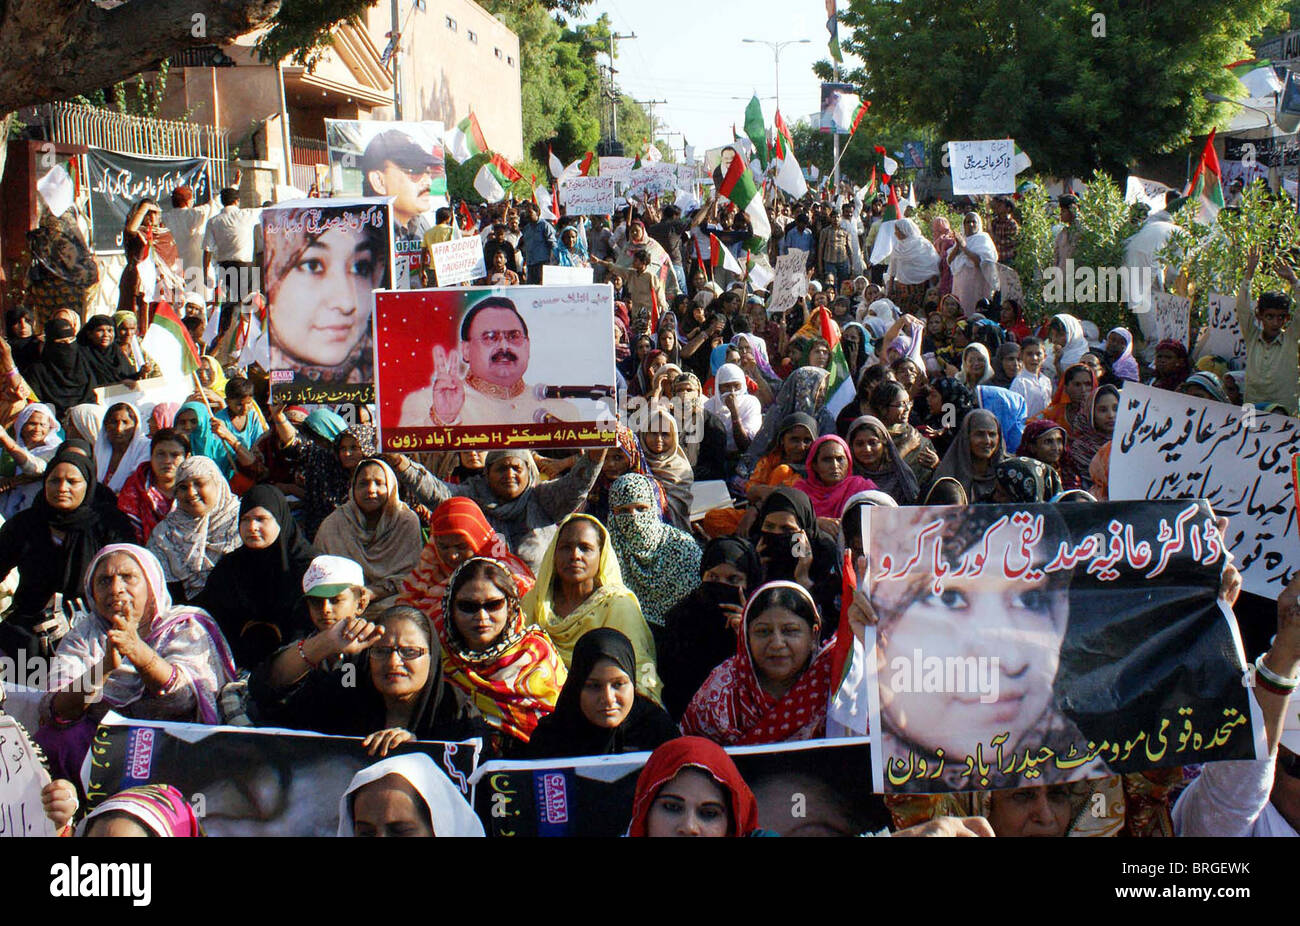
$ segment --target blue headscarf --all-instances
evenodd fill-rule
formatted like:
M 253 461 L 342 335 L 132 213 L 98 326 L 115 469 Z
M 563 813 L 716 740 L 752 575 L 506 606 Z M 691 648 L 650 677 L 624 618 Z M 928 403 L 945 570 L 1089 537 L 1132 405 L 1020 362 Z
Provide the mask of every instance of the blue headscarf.
M 210 409 L 205 402 L 194 401 L 183 404 L 177 415 L 186 410 L 193 411 L 197 419 L 197 425 L 189 437 L 191 454 L 204 456 L 214 461 L 228 480 L 236 471 L 235 462 L 227 445 L 212 432 L 212 417 Z
M 1005 449 L 1008 454 L 1015 454 L 1020 444 L 1027 417 L 1027 404 L 1022 396 L 1005 388 L 987 385 L 980 385 L 975 388 L 977 406 L 992 413 L 999 423 L 1005 443 Z
M 346 421 L 330 408 L 319 407 L 312 410 L 307 416 L 303 425 L 314 433 L 332 444 L 348 427 Z

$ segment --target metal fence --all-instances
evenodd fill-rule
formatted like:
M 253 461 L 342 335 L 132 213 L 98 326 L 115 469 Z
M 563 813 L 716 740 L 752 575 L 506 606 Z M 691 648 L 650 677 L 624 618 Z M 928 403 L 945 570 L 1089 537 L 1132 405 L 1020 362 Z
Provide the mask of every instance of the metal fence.
M 327 143 L 323 140 L 294 135 L 290 138 L 291 146 L 292 184 L 306 193 L 317 182 L 316 165 L 325 165 L 329 164 Z
M 229 145 L 228 131 L 211 126 L 128 115 L 97 107 L 63 102 L 44 104 L 40 109 L 42 123 L 49 140 L 61 143 L 87 145 L 121 153 L 163 158 L 206 158 L 209 163 L 209 177 L 215 190 L 226 186 Z

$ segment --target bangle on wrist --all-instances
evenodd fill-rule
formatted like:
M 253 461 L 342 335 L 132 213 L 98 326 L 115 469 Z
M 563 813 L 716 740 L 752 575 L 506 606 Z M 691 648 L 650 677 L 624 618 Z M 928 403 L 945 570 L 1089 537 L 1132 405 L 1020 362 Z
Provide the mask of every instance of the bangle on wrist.
M 1255 661 L 1256 683 L 1267 690 L 1277 694 L 1288 695 L 1295 691 L 1300 685 L 1300 678 L 1293 677 L 1289 678 L 1277 674 L 1267 667 L 1264 662 L 1264 656 L 1262 653 Z
M 305 651 L 304 644 L 304 640 L 297 641 L 297 653 L 307 666 L 312 670 L 319 668 L 320 663 L 312 661 Z

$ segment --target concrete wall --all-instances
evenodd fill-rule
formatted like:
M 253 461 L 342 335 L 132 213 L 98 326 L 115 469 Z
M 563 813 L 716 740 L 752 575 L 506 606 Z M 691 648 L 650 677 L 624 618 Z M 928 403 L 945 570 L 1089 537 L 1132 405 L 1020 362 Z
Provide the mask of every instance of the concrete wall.
M 515 34 L 471 0 L 427 0 L 425 11 L 412 10 L 402 38 L 402 92 L 405 120 L 438 120 L 452 127 L 473 109 L 489 145 L 509 159 L 516 160 L 523 156 L 519 40 Z M 390 3 L 381 0 L 366 13 L 368 30 L 377 47 L 383 49 L 390 26 Z M 372 118 L 392 119 L 391 107 L 373 109 Z M 411 11 L 411 5 L 404 1 L 402 9 Z M 448 18 L 455 24 L 454 31 L 448 24 Z

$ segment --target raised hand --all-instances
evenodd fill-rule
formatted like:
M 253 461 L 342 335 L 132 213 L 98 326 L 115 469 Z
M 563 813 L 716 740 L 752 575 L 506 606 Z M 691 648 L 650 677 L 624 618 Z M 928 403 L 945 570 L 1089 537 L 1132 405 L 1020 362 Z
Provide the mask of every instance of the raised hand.
M 433 402 L 430 411 L 430 417 L 435 423 L 444 424 L 451 423 L 458 418 L 465 401 L 465 378 L 468 372 L 468 367 L 458 352 L 445 350 L 442 346 L 434 346 L 434 374 L 432 382 Z

